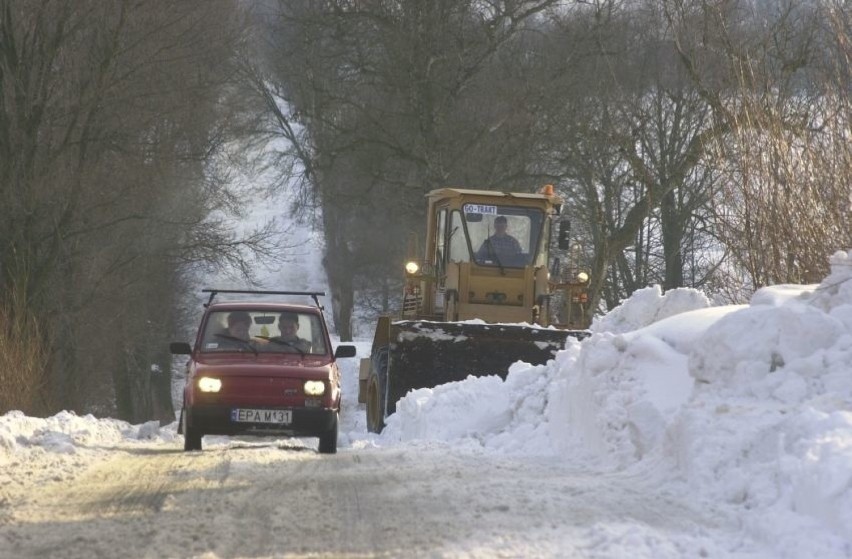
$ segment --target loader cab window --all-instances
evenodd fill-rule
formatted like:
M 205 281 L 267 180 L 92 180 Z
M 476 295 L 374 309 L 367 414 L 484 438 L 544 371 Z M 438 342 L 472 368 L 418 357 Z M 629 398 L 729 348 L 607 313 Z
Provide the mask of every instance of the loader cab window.
M 470 262 L 470 251 L 465 233 L 464 222 L 461 212 L 454 210 L 451 214 L 448 232 L 449 260 L 453 262 Z
M 447 209 L 445 208 L 438 211 L 437 217 L 435 247 L 435 252 L 434 267 L 438 276 L 444 275 L 444 266 L 446 251 L 447 250 L 446 241 Z
M 466 228 L 474 261 L 480 265 L 510 268 L 525 267 L 537 261 L 544 222 L 544 213 L 541 209 L 512 206 L 465 204 L 463 209 Z

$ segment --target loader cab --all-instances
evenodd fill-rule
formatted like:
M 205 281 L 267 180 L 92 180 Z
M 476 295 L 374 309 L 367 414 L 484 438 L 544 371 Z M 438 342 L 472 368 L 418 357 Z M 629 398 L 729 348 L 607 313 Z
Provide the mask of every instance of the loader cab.
M 557 215 L 561 206 L 561 199 L 551 193 L 528 194 L 444 188 L 430 192 L 426 250 L 422 268 L 407 277 L 406 296 L 409 302 L 404 318 L 421 318 L 445 321 L 481 319 L 487 322 L 521 322 L 547 324 L 544 301 L 548 292 L 548 250 L 553 217 Z

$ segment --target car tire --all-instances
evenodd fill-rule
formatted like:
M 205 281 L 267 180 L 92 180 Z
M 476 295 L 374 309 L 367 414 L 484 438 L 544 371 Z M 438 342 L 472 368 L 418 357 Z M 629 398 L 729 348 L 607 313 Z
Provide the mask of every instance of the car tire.
M 200 430 L 191 426 L 189 411 L 185 406 L 181 413 L 182 421 L 182 429 L 184 436 L 184 451 L 198 451 L 202 450 L 202 437 L 203 435 Z
M 186 409 L 182 407 L 181 409 L 179 418 L 178 423 L 177 434 L 181 435 L 185 432 L 183 431 L 184 419 L 184 409 Z
M 320 435 L 319 440 L 318 452 L 324 454 L 335 454 L 337 451 L 337 445 L 339 426 L 339 413 L 335 413 L 332 427 L 324 433 Z

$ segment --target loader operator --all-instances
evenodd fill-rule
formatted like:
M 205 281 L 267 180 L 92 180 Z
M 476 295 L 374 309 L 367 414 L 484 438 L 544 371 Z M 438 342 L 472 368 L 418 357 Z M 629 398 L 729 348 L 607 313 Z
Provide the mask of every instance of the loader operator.
M 298 337 L 299 322 L 297 314 L 291 313 L 282 313 L 279 317 L 279 328 L 281 335 L 275 340 L 279 340 L 303 353 L 308 353 L 311 349 L 311 345 L 309 341 Z
M 521 247 L 517 239 L 507 233 L 507 221 L 506 217 L 501 215 L 494 220 L 495 233 L 486 239 L 476 253 L 476 257 L 478 261 L 494 259 L 504 263 L 511 260 L 521 253 Z

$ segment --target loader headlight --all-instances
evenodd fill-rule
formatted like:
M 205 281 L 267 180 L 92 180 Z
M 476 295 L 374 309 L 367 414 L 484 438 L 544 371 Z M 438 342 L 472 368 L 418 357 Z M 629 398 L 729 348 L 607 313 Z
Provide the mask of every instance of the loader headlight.
M 198 381 L 197 385 L 199 389 L 203 392 L 219 392 L 221 389 L 222 383 L 220 379 L 209 377 L 201 377 Z
M 325 383 L 321 381 L 310 380 L 305 382 L 304 387 L 304 391 L 306 395 L 315 396 L 319 396 L 325 393 Z
M 405 269 L 408 274 L 412 275 L 416 274 L 419 270 L 419 266 L 416 262 L 412 261 L 409 262 L 405 264 Z
M 581 272 L 577 274 L 576 278 L 578 282 L 582 283 L 586 283 L 589 279 L 589 278 L 588 274 L 584 272 Z

